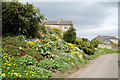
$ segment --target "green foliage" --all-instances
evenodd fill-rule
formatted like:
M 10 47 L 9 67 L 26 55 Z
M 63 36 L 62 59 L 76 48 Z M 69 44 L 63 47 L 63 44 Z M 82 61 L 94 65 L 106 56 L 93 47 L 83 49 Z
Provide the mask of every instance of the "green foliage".
M 45 69 L 50 69 L 50 70 L 54 69 L 58 70 L 62 72 L 65 72 L 65 66 L 61 64 L 63 63 L 59 63 L 61 62 L 57 59 L 55 60 L 48 59 L 41 61 L 38 63 L 38 67 L 39 66 Z
M 5 53 L 3 52 L 10 54 L 10 55 L 19 56 L 23 56 L 28 53 L 28 54 L 32 54 L 37 52 L 33 49 L 28 47 L 28 45 L 25 41 L 26 38 L 22 35 L 18 36 L 12 37 L 3 37 L 2 40 L 2 52 Z
M 94 47 L 98 47 L 99 42 L 97 41 L 99 40 L 92 40 L 91 43 Z
M 73 43 L 75 42 L 76 38 L 76 34 L 75 30 L 76 32 L 75 28 L 71 27 L 67 30 L 69 31 L 64 32 L 63 37 L 63 38 L 66 42 Z
M 22 62 L 24 63 L 22 64 L 29 65 L 33 65 L 36 60 L 34 57 L 27 55 L 23 56 L 20 58 L 21 63 Z
M 33 4 L 24 4 L 17 2 L 3 2 L 2 5 L 2 28 L 3 36 L 13 35 L 22 34 L 27 36 L 31 36 L 33 37 L 37 34 L 35 34 L 39 29 L 40 27 L 39 23 L 41 23 L 41 21 L 44 17 L 42 14 L 41 16 L 40 9 L 37 8 L 36 10 L 33 6 Z
M 75 40 L 75 43 L 78 45 L 79 49 L 83 50 L 85 54 L 89 54 L 90 55 L 94 54 L 95 50 L 94 45 L 92 43 L 91 44 L 87 38 L 82 38 L 82 40 Z
M 61 32 L 62 31 L 58 28 L 53 28 L 53 31 L 61 37 L 62 37 Z
M 35 74 L 34 78 L 53 78 L 53 76 L 51 72 L 40 67 L 32 66 L 33 65 L 29 66 L 28 65 L 29 70 L 34 72 L 34 76 Z

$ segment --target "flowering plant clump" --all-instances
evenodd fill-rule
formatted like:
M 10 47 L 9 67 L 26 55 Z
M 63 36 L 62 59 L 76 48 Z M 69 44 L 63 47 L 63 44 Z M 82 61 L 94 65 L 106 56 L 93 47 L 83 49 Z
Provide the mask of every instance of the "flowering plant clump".
M 57 41 L 59 38 L 57 35 L 56 37 Z
M 31 46 L 35 45 L 35 42 L 31 41 L 28 41 L 28 44 Z
M 71 43 L 67 43 L 71 48 L 75 48 L 75 46 Z

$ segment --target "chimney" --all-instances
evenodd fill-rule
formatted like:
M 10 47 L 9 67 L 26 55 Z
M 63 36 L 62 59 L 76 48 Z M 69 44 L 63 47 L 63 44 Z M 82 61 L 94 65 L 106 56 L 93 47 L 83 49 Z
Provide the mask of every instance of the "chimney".
M 59 19 L 57 24 L 60 24 L 61 20 L 62 22 L 62 17 L 59 18 L 61 19 Z
M 62 18 L 61 16 L 59 20 L 62 20 Z

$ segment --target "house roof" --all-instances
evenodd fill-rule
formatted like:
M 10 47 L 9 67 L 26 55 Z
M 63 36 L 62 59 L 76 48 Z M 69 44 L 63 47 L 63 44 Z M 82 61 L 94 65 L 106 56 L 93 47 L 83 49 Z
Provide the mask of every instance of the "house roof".
M 74 23 L 70 20 L 68 21 L 65 20 L 62 20 L 62 18 L 58 19 L 60 20 L 50 20 L 44 19 L 46 20 L 42 21 L 43 24 L 52 25 L 70 25 Z
M 73 24 L 72 21 L 62 21 L 64 20 L 61 21 L 57 20 L 59 21 L 55 21 L 47 20 L 48 21 L 43 21 L 44 24 L 51 25 L 68 25 Z
M 103 39 L 109 42 L 111 42 L 110 38 L 111 39 L 118 39 L 114 36 L 101 36 Z

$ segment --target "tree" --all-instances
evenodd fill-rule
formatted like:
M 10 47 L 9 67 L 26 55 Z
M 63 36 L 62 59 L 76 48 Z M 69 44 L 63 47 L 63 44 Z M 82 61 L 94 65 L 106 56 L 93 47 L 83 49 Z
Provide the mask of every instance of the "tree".
M 27 36 L 31 36 L 34 37 L 39 29 L 40 27 L 39 23 L 41 23 L 41 19 L 42 20 L 45 18 L 43 17 L 45 16 L 41 15 L 40 10 L 39 8 L 35 9 L 33 6 L 33 4 L 24 4 L 17 2 L 3 2 L 2 5 L 2 30 L 3 36 L 5 36 L 9 34 L 14 35 L 22 34 Z
M 73 27 L 73 26 L 69 28 L 68 31 L 64 32 L 63 34 L 63 38 L 66 42 L 73 43 L 75 42 L 76 38 L 76 31 L 75 33 L 76 29 L 74 28 Z

